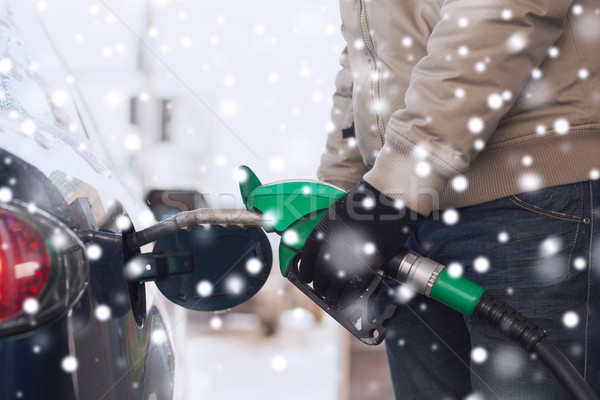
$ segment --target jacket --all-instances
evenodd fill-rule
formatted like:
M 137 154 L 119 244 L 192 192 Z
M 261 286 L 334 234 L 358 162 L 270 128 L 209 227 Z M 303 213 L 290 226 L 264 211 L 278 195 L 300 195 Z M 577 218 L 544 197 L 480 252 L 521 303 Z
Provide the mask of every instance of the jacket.
M 318 178 L 348 189 L 362 178 L 381 192 L 426 216 L 436 209 L 464 207 L 540 188 L 598 178 L 600 162 L 600 8 L 591 0 L 574 1 L 569 0 L 341 0 L 342 32 L 347 44 L 341 58 L 342 69 L 337 75 L 332 114 L 334 129 L 330 132 L 318 172 Z

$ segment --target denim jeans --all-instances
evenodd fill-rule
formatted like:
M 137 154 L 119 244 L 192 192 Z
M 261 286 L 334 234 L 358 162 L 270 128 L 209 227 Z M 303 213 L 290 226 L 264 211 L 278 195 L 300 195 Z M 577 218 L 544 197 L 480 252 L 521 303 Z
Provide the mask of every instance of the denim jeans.
M 456 210 L 460 219 L 454 224 L 445 224 L 442 210 L 440 218 L 427 217 L 405 245 L 414 250 L 458 271 L 519 311 L 547 332 L 547 336 L 568 358 L 595 391 L 600 395 L 600 182 L 596 180 L 543 189 Z M 466 399 L 494 399 L 561 400 L 570 398 L 544 366 L 501 334 L 475 318 L 465 316 L 419 294 L 413 297 L 392 282 L 386 282 L 390 290 L 382 290 L 376 300 L 376 308 L 388 302 L 399 303 L 399 311 L 388 323 L 386 346 L 396 399 Z

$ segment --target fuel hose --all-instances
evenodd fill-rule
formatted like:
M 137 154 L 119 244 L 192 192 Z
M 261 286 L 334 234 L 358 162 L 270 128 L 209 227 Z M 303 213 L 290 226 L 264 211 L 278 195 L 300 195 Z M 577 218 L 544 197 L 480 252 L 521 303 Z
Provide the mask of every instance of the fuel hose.
M 536 354 L 538 359 L 555 377 L 574 400 L 598 400 L 597 396 L 566 357 L 546 338 L 546 333 L 521 314 L 500 300 L 496 298 L 481 286 L 461 276 L 457 277 L 451 276 L 443 265 L 412 251 L 408 251 L 397 255 L 385 264 L 382 268 L 385 275 L 397 281 L 408 285 L 418 292 L 435 299 L 448 306 L 468 316 L 473 316 L 485 321 L 528 352 Z

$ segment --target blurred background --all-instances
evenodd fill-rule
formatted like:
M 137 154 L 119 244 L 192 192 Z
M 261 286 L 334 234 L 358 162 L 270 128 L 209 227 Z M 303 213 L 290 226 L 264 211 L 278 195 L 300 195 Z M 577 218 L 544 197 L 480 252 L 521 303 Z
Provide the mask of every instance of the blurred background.
M 330 125 L 329 115 L 339 55 L 343 47 L 337 1 L 306 0 L 301 2 L 224 0 L 216 2 L 193 0 L 30 0 L 72 74 L 64 79 L 78 86 L 93 116 L 112 163 L 134 193 L 152 203 L 157 220 L 194 207 L 242 207 L 234 172 L 241 163 L 250 166 L 264 182 L 295 178 L 313 179 Z M 383 346 L 371 348 L 352 338 L 281 277 L 277 264 L 264 289 L 249 302 L 224 314 L 192 313 L 176 307 L 171 318 L 176 328 L 177 370 L 177 399 L 227 399 L 250 398 L 273 399 L 392 399 Z M 164 190 L 181 191 L 181 197 L 163 197 Z M 273 249 L 278 248 L 278 237 L 271 235 Z

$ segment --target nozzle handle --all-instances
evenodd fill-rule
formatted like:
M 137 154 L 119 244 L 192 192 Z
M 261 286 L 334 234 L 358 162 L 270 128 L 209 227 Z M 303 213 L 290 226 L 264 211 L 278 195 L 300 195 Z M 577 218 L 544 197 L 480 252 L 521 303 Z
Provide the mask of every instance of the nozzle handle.
M 322 309 L 356 337 L 364 343 L 370 345 L 378 345 L 383 341 L 386 333 L 386 328 L 385 324 L 387 320 L 393 317 L 397 309 L 396 305 L 391 304 L 387 304 L 382 314 L 376 317 L 373 311 L 373 300 L 385 278 L 379 275 L 374 273 L 371 281 L 363 293 L 353 302 L 341 308 L 335 308 L 330 305 L 319 295 L 314 290 L 310 285 L 299 279 L 298 272 L 298 262 L 300 258 L 300 253 L 290 264 L 286 277 L 290 282 L 300 290 Z

